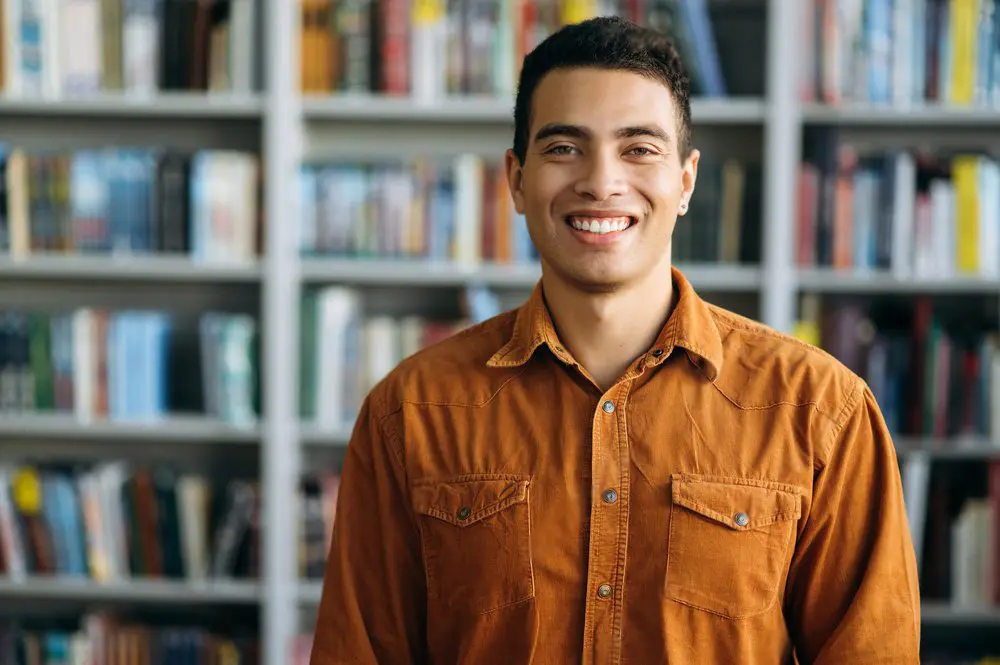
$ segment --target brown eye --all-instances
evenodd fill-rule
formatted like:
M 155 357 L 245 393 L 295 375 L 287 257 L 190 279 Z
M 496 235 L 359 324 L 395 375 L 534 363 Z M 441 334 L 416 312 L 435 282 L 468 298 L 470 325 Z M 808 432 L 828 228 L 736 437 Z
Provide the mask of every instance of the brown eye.
M 562 155 L 567 155 L 572 154 L 573 147 L 568 145 L 557 145 L 547 150 L 545 154 Z

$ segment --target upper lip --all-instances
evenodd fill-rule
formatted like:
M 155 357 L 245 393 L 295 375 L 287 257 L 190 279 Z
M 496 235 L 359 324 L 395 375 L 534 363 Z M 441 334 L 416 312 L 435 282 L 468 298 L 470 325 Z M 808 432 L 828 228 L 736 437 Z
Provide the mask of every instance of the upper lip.
M 567 213 L 566 217 L 590 217 L 594 218 L 617 217 L 627 217 L 634 220 L 639 218 L 637 214 L 622 210 L 615 210 L 585 209 L 583 210 L 575 210 Z

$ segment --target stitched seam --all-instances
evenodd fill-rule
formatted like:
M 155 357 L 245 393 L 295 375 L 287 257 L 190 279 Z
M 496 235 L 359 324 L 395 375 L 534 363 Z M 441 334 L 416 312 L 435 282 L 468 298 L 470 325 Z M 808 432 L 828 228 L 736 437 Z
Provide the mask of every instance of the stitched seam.
M 390 443 L 390 449 L 394 458 L 399 465 L 403 473 L 404 477 L 407 477 L 407 485 L 409 482 L 406 471 L 405 460 L 405 453 L 402 442 L 398 436 L 394 428 L 386 428 L 385 421 L 389 418 L 400 412 L 402 408 L 401 405 L 391 411 L 381 416 L 376 417 L 376 425 L 380 431 Z
M 830 430 L 829 440 L 822 454 L 822 460 L 817 460 L 817 462 L 822 461 L 823 465 L 830 459 L 834 445 L 849 417 L 854 412 L 856 407 L 861 403 L 860 397 L 863 390 L 860 379 L 855 379 L 845 390 L 844 396 L 845 400 L 834 422 L 834 427 Z
M 480 403 L 468 403 L 444 401 L 429 401 L 404 398 L 400 400 L 400 408 L 402 405 L 421 406 L 436 406 L 449 407 L 472 408 L 480 408 L 489 404 L 508 384 L 521 376 L 528 368 L 525 366 L 504 381 L 490 396 Z
M 753 411 L 766 410 L 781 406 L 788 406 L 796 408 L 811 407 L 820 415 L 836 423 L 835 418 L 822 409 L 817 401 L 811 400 L 800 402 L 794 402 L 786 400 L 781 400 L 771 403 L 760 405 L 745 405 L 738 402 L 727 394 L 714 380 L 712 384 L 721 395 L 738 409 L 746 411 Z
M 472 514 L 464 520 L 458 520 L 452 513 L 441 510 L 437 508 L 427 508 L 419 511 L 426 515 L 440 519 L 446 522 L 459 527 L 470 526 L 480 521 L 516 504 L 524 502 L 524 497 L 522 492 L 490 505 L 486 506 Z
M 771 480 L 742 476 L 707 475 L 678 473 L 673 476 L 675 480 L 700 482 L 713 484 L 736 485 L 773 489 L 800 496 L 804 493 L 803 489 L 793 485 Z
M 532 600 L 534 597 L 534 592 L 532 591 L 522 597 L 492 608 L 476 612 L 476 616 L 483 616 L 491 614 L 512 606 Z
M 414 480 L 412 484 L 415 487 L 420 487 L 445 484 L 451 485 L 469 483 L 488 481 L 529 481 L 531 476 L 519 474 L 471 473 L 473 474 L 463 474 L 445 478 L 427 477 Z
M 738 531 L 751 531 L 756 527 L 767 526 L 782 521 L 797 519 L 801 516 L 800 511 L 793 510 L 774 513 L 765 517 L 755 518 L 746 526 L 742 527 L 735 524 L 730 516 L 726 516 L 695 500 L 681 496 L 674 502 L 694 510 L 699 513 L 712 518 Z

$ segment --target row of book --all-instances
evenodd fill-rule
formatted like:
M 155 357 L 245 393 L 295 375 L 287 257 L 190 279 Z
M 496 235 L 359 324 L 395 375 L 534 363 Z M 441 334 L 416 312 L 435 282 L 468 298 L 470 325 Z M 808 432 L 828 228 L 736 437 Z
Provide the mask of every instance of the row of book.
M 539 259 L 523 217 L 514 209 L 504 165 L 472 153 L 446 158 L 423 157 L 405 161 L 387 162 L 311 164 L 300 168 L 300 187 L 303 204 L 299 230 L 300 252 L 307 256 L 423 258 L 468 264 L 484 261 L 499 263 L 533 262 Z M 755 263 L 760 260 L 761 166 L 735 159 L 716 160 L 706 159 L 699 164 L 698 186 L 686 216 L 678 221 L 672 245 L 672 259 L 683 262 Z
M 90 611 L 82 615 L 76 627 L 69 629 L 22 620 L 11 620 L 0 623 L 0 663 L 7 665 L 136 665 L 153 663 L 175 665 L 257 665 L 261 662 L 260 646 L 258 637 L 229 634 L 194 625 L 161 625 L 141 622 L 105 611 Z
M 19 260 L 37 252 L 70 252 L 126 255 L 158 252 L 188 255 L 199 262 L 236 263 L 252 261 L 258 254 L 260 243 L 260 166 L 257 154 L 226 150 L 177 151 L 169 149 L 112 147 L 74 151 L 30 151 L 15 145 L 0 146 L 0 250 Z
M 505 263 L 533 261 L 538 258 L 522 217 L 513 206 L 503 165 L 472 154 L 464 154 L 448 159 L 420 158 L 402 163 L 348 163 L 309 165 L 301 168 L 302 214 L 300 221 L 300 250 L 305 255 L 413 257 L 462 262 L 492 261 Z
M 257 54 L 257 1 L 251 0 L 5 0 L 3 8 L 3 28 L 0 32 L 2 92 L 12 97 L 38 98 L 85 97 L 109 91 L 145 95 L 159 91 L 191 90 L 247 94 L 255 90 Z
M 820 101 L 831 104 L 854 102 L 901 106 L 930 102 L 962 106 L 1000 106 L 1000 4 L 995 0 L 867 0 L 863 2 L 835 2 L 807 0 L 802 8 L 800 79 L 800 96 L 806 101 Z
M 105 460 L 92 464 L 47 462 L 43 464 L 0 464 L 0 575 L 17 582 L 31 576 L 58 576 L 62 580 L 81 579 L 102 582 L 126 581 L 133 578 L 190 580 L 194 581 L 258 577 L 260 570 L 260 493 L 256 479 L 236 479 L 213 482 L 200 473 L 180 471 L 164 465 L 132 465 L 119 460 Z
M 828 303 L 817 293 L 803 295 L 798 334 L 803 340 L 826 349 L 853 371 L 867 380 L 879 404 L 889 430 L 894 436 L 931 437 L 957 442 L 975 438 L 1000 442 L 1000 334 L 993 328 L 983 327 L 970 315 L 958 315 L 958 322 L 938 311 L 932 297 L 921 296 L 904 303 L 867 302 L 860 299 L 830 297 Z
M 868 152 L 854 142 L 837 140 L 836 133 L 824 133 L 799 168 L 796 254 L 798 265 L 867 270 L 888 270 L 900 278 L 937 279 L 959 276 L 1000 277 L 1000 163 L 996 156 L 970 150 L 941 151 L 907 150 Z
M 340 0 L 300 0 L 301 89 L 308 93 L 378 93 L 409 96 L 424 102 L 455 94 L 479 94 L 512 98 L 521 61 L 538 43 L 564 25 L 600 15 L 618 15 L 659 29 L 673 37 L 687 65 L 695 94 L 720 97 L 728 93 L 706 0 Z
M 990 461 L 972 468 L 951 462 L 933 464 L 926 458 L 907 456 L 900 461 L 907 515 L 916 553 L 922 599 L 926 602 L 946 603 L 958 609 L 1000 608 L 1000 462 Z
M 68 311 L 8 310 L 0 312 L 0 411 L 7 413 L 53 412 L 71 413 L 82 423 L 98 420 L 117 422 L 155 421 L 175 412 L 198 412 L 235 425 L 253 424 L 259 411 L 258 358 L 259 343 L 255 320 L 247 315 L 206 312 L 199 315 L 198 331 L 177 330 L 170 314 L 160 310 L 109 310 L 81 306 Z
M 300 579 L 314 581 L 323 579 L 333 531 L 340 481 L 340 474 L 336 472 L 313 472 L 303 478 L 296 496 L 298 523 L 298 567 Z
M 307 290 L 303 295 L 300 313 L 300 417 L 322 430 L 339 431 L 350 426 L 356 417 L 365 395 L 402 360 L 423 348 L 446 338 L 468 325 L 469 320 L 449 321 L 430 321 L 418 316 L 395 317 L 383 315 L 370 315 L 366 310 L 364 293 L 341 285 Z

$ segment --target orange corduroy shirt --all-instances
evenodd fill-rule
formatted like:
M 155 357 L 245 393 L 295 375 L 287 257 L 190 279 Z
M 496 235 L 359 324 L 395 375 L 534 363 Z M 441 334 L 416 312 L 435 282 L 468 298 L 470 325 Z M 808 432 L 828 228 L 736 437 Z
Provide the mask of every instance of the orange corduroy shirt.
M 404 360 L 365 400 L 344 461 L 334 532 L 315 631 L 311 665 L 528 665 L 648 665 L 917 664 L 920 628 L 916 567 L 894 447 L 869 387 L 829 355 L 704 301 L 675 267 L 673 310 L 654 345 L 603 393 L 559 341 L 539 284 L 525 304 Z

